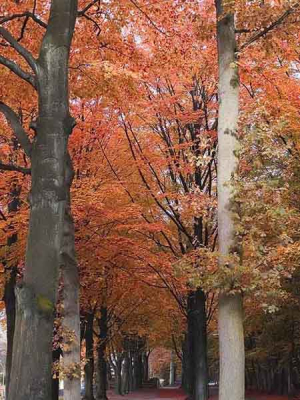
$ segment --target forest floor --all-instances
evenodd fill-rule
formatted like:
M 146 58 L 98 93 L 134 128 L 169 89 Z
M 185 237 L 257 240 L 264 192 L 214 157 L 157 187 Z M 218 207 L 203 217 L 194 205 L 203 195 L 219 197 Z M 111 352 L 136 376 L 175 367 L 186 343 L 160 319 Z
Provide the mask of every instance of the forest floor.
M 115 394 L 111 391 L 108 392 L 108 399 L 111 400 L 158 400 L 162 399 L 167 400 L 171 400 L 175 399 L 178 400 L 182 400 L 186 399 L 186 396 L 181 389 L 175 388 L 164 388 L 160 389 L 142 389 L 124 396 L 120 396 Z M 252 393 L 247 393 L 246 400 L 286 400 L 289 399 L 285 396 L 280 396 L 268 395 L 251 392 Z M 210 399 L 212 400 L 216 400 L 218 399 L 217 395 L 213 395 Z

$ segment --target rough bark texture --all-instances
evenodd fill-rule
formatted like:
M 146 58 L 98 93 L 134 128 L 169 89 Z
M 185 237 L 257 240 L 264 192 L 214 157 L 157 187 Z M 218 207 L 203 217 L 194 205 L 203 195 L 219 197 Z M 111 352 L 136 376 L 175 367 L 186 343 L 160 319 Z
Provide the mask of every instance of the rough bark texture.
M 36 136 L 32 146 L 31 157 L 32 184 L 30 198 L 31 212 L 23 283 L 16 288 L 17 303 L 16 324 L 14 338 L 11 379 L 14 383 L 10 387 L 8 400 L 51 400 L 52 337 L 54 314 L 57 292 L 59 269 L 61 262 L 61 255 L 64 221 L 69 188 L 66 187 L 67 142 L 74 124 L 69 112 L 68 79 L 68 65 L 69 53 L 77 12 L 77 0 L 52 0 L 48 27 L 42 43 L 38 60 L 28 59 L 35 74 L 39 103 L 36 127 Z
M 236 49 L 234 15 L 226 10 L 223 0 L 216 0 L 217 16 L 218 20 L 217 24 L 219 75 L 219 105 L 218 128 L 218 227 L 219 249 L 220 256 L 219 261 L 221 268 L 227 265 L 229 269 L 228 255 L 239 252 L 235 237 L 234 221 L 232 213 L 234 205 L 234 192 L 231 182 L 232 176 L 237 172 L 239 142 L 237 136 L 237 130 L 239 107 L 239 87 L 238 66 L 236 62 Z M 219 400 L 244 400 L 244 374 L 245 364 L 243 326 L 242 297 L 238 294 L 229 294 L 224 291 L 219 300 L 219 333 L 220 355 L 220 371 Z
M 93 389 L 94 364 L 94 354 L 93 352 L 94 348 L 93 329 L 94 317 L 94 313 L 88 313 L 86 319 L 86 330 L 85 334 L 86 354 L 87 363 L 86 363 L 84 368 L 85 374 L 85 391 L 84 400 L 94 400 Z

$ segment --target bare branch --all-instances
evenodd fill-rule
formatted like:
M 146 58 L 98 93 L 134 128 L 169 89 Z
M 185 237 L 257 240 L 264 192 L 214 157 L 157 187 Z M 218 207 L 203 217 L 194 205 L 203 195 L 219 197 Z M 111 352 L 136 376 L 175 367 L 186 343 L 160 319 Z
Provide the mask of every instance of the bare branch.
M 77 15 L 79 16 L 77 17 L 84 16 L 85 13 L 94 5 L 98 2 L 99 4 L 100 2 L 100 0 L 92 0 L 94 1 L 90 1 L 92 2 L 90 3 L 82 10 L 78 11 Z
M 35 88 L 36 88 L 36 84 L 35 77 L 32 75 L 24 71 L 14 62 L 0 55 L 0 64 L 4 65 L 22 79 L 26 81 L 30 84 Z
M 25 175 L 31 175 L 31 169 L 22 167 L 17 165 L 11 164 L 5 164 L 0 161 L 0 170 L 12 171 L 19 172 Z
M 26 49 L 11 35 L 9 31 L 2 27 L 0 27 L 0 34 L 25 60 L 30 66 L 35 73 L 37 69 L 37 66 L 36 61 L 30 52 Z
M 142 13 L 154 28 L 161 33 L 165 35 L 166 35 L 166 32 L 165 32 L 159 27 L 157 25 L 151 18 L 139 5 L 135 0 L 130 0 L 131 3 Z
M 0 21 L 0 25 L 6 22 L 12 21 L 12 20 L 26 17 L 30 18 L 35 22 L 42 27 L 46 29 L 47 28 L 47 24 L 43 21 L 38 18 L 34 13 L 27 11 L 26 12 L 18 14 L 15 14 L 1 18 Z
M 240 46 L 240 50 L 242 50 L 261 38 L 280 25 L 286 20 L 288 16 L 289 16 L 295 11 L 298 6 L 298 4 L 288 9 L 275 21 L 261 31 L 250 37 L 250 39 Z
M 13 130 L 15 135 L 23 149 L 26 155 L 30 158 L 31 156 L 32 145 L 27 135 L 20 122 L 18 115 L 8 106 L 4 103 L 0 101 L 0 110 L 4 115 L 7 121 Z

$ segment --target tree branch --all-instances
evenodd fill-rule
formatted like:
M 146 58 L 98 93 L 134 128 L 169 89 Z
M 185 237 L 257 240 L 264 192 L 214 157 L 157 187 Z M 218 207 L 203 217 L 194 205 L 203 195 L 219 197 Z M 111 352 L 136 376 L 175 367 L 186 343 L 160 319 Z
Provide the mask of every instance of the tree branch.
M 0 34 L 25 60 L 29 65 L 35 73 L 37 70 L 37 65 L 36 61 L 30 52 L 26 49 L 11 35 L 9 31 L 2 27 L 0 27 Z
M 138 4 L 135 0 L 129 0 L 146 18 L 154 28 L 162 34 L 166 35 L 166 31 L 165 33 L 160 27 L 159 28 L 156 24 L 149 16 Z
M 12 171 L 19 172 L 25 175 L 31 175 L 31 169 L 22 167 L 17 165 L 11 164 L 5 164 L 0 161 L 0 170 Z
M 43 21 L 38 18 L 34 13 L 27 11 L 26 12 L 18 14 L 14 14 L 0 19 L 0 25 L 6 22 L 12 21 L 12 20 L 26 17 L 31 18 L 31 19 L 42 27 L 46 29 L 47 28 L 47 24 Z
M 4 65 L 22 79 L 26 81 L 30 84 L 36 89 L 36 81 L 34 76 L 24 71 L 14 62 L 0 55 L 0 64 Z
M 85 13 L 94 5 L 98 2 L 99 4 L 100 2 L 100 0 L 92 0 L 94 1 L 90 1 L 92 2 L 90 3 L 82 10 L 78 11 L 77 16 L 79 17 L 84 16 Z
M 298 4 L 288 9 L 275 21 L 261 31 L 254 35 L 240 47 L 240 51 L 244 49 L 259 39 L 264 36 L 277 27 L 284 22 L 285 19 L 295 11 L 298 6 Z
M 4 115 L 8 123 L 11 127 L 13 130 L 15 135 L 23 149 L 25 153 L 29 158 L 31 157 L 32 145 L 27 135 L 20 122 L 19 118 L 15 112 L 8 106 L 4 103 L 0 101 L 0 110 Z

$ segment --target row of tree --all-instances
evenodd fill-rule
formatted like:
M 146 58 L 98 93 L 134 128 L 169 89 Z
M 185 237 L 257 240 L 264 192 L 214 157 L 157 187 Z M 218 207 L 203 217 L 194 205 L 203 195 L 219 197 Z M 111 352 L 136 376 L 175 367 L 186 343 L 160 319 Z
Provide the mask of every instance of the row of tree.
M 52 360 L 56 360 L 55 375 L 64 378 L 64 399 L 80 399 L 80 348 L 85 350 L 86 399 L 93 399 L 93 370 L 96 369 L 96 398 L 106 399 L 107 375 L 113 369 L 118 392 L 123 393 L 141 385 L 142 377 L 147 378 L 143 354 L 160 344 L 172 348 L 182 360 L 184 386 L 192 400 L 206 400 L 210 364 L 215 371 L 218 364 L 213 336 L 216 331 L 215 308 L 219 308 L 220 400 L 244 398 L 244 367 L 243 300 L 246 314 L 246 384 L 268 390 L 292 391 L 297 378 L 297 340 L 293 337 L 291 349 L 266 350 L 264 322 L 270 319 L 279 333 L 282 319 L 295 328 L 297 322 L 290 317 L 289 302 L 297 303 L 297 267 L 299 263 L 298 129 L 299 91 L 299 8 L 297 3 L 245 2 L 226 3 L 167 1 L 160 4 L 150 1 L 92 1 L 6 1 L 0 6 L 1 66 L 2 81 L 0 110 L 4 118 L 1 122 L 1 257 L 3 265 L 3 298 L 6 306 L 8 339 L 7 388 L 8 399 L 49 399 L 57 394 L 57 379 L 51 382 Z M 279 373 L 283 382 L 279 390 L 274 383 Z M 26 252 L 25 245 L 28 221 L 29 225 Z M 71 193 L 75 230 L 71 212 Z

